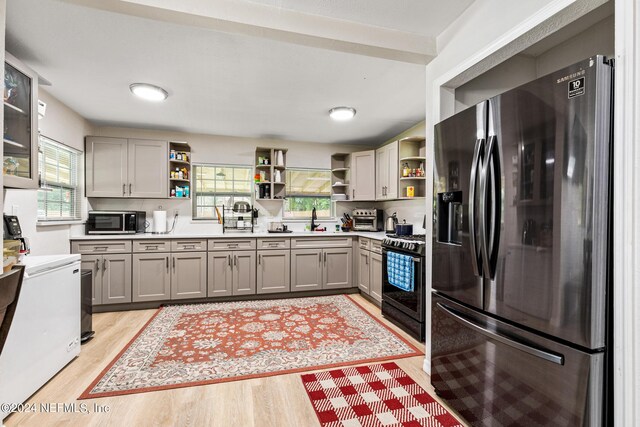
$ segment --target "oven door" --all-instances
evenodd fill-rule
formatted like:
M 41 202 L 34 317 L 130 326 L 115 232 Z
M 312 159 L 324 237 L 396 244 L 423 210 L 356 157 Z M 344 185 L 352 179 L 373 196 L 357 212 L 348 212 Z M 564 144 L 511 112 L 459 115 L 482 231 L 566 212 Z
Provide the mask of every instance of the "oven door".
M 125 233 L 124 215 L 121 213 L 109 213 L 105 212 L 103 213 L 89 213 L 89 214 L 86 226 L 86 234 L 121 234 Z
M 353 226 L 354 230 L 369 231 L 376 230 L 376 217 L 353 217 Z
M 383 248 L 383 281 L 382 300 L 410 317 L 420 322 L 424 322 L 425 317 L 424 302 L 424 257 L 419 256 L 396 248 L 392 249 Z M 390 284 L 388 279 L 387 258 L 389 252 L 393 252 L 414 257 L 414 291 L 406 291 Z

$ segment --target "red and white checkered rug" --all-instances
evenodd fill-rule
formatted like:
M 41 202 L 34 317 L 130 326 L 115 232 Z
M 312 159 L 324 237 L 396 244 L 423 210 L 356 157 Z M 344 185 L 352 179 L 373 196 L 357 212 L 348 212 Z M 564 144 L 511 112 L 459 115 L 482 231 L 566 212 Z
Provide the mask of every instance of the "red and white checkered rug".
M 439 427 L 462 426 L 459 421 L 392 361 L 391 362 L 367 366 L 347 368 L 302 375 L 302 381 L 322 426 L 327 427 L 372 427 L 376 426 L 395 427 L 416 427 L 420 426 Z

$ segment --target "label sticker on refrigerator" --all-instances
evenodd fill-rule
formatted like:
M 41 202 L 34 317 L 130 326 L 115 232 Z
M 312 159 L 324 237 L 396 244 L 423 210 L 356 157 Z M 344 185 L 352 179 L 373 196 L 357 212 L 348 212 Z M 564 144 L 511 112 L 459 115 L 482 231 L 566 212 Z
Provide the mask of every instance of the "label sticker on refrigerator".
M 569 81 L 568 84 L 568 98 L 570 99 L 574 97 L 584 95 L 585 91 L 585 76 L 577 79 Z

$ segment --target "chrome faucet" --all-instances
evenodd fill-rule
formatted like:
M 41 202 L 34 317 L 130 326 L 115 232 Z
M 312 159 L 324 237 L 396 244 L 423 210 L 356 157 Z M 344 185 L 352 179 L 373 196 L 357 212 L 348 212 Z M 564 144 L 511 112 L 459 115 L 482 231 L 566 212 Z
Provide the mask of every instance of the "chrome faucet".
M 311 231 L 315 231 L 315 229 L 319 227 L 319 224 L 316 224 L 317 216 L 316 210 L 315 205 L 312 210 L 311 223 L 311 227 L 310 225 Z

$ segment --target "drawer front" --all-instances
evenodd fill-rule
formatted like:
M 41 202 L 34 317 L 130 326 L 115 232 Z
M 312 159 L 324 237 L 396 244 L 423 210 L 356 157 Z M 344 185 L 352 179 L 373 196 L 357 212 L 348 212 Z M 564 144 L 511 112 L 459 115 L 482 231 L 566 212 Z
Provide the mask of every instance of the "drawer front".
M 133 241 L 133 253 L 145 253 L 166 252 L 170 252 L 171 248 L 171 242 L 168 240 L 146 240 L 142 241 Z
M 217 239 L 215 240 L 208 240 L 208 250 L 212 251 L 245 250 L 256 250 L 256 239 Z
M 365 250 L 370 250 L 370 246 L 371 242 L 370 239 L 361 237 L 359 239 L 359 248 Z
M 174 252 L 199 251 L 207 251 L 207 241 L 203 239 L 183 239 L 179 240 L 171 240 L 171 251 Z
M 71 248 L 71 252 L 75 254 L 113 253 L 130 253 L 132 250 L 132 244 L 131 240 L 101 240 L 97 241 L 72 241 Z
M 290 238 L 261 238 L 257 240 L 257 246 L 258 250 L 273 249 L 286 249 L 290 248 Z
M 375 240 L 371 240 L 370 245 L 370 250 L 378 254 L 382 254 L 382 242 L 380 241 Z
M 311 237 L 309 238 L 291 238 L 291 247 L 300 249 L 309 248 L 325 248 L 348 247 L 352 246 L 352 237 Z

